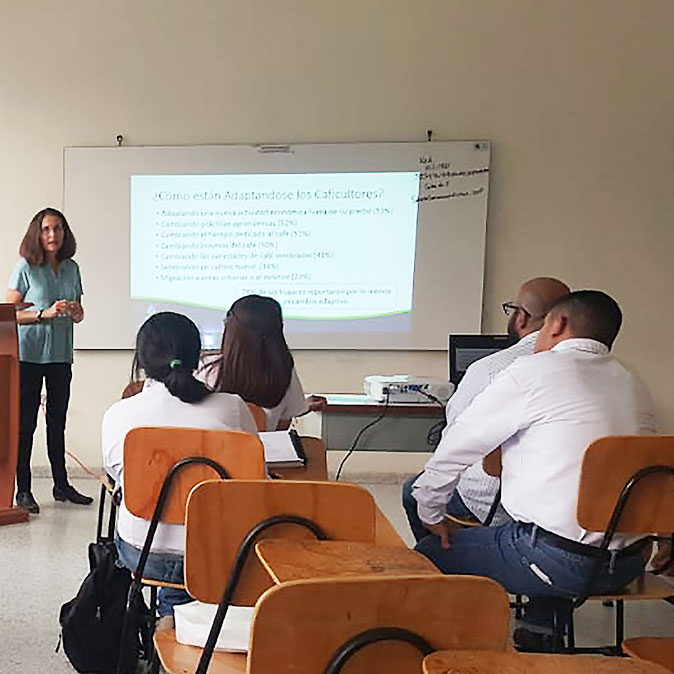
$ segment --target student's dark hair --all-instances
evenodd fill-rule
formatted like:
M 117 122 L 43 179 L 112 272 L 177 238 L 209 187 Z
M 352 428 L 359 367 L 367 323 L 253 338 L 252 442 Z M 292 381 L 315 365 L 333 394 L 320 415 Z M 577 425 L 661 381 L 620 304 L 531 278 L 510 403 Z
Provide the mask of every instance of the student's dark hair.
M 36 213 L 32 219 L 24 236 L 20 246 L 19 253 L 30 265 L 37 266 L 44 264 L 45 260 L 45 255 L 41 240 L 41 231 L 43 219 L 47 216 L 54 216 L 59 218 L 62 224 L 64 236 L 62 245 L 56 256 L 59 261 L 72 258 L 76 251 L 76 240 L 63 213 L 53 208 L 46 208 Z
M 554 313 L 561 313 L 566 316 L 571 331 L 574 337 L 588 338 L 596 340 L 604 344 L 610 349 L 618 334 L 622 323 L 622 312 L 616 301 L 606 293 L 596 290 L 581 290 L 570 293 L 559 300 L 550 311 Z
M 283 322 L 281 306 L 273 298 L 256 295 L 247 295 L 235 301 L 227 313 L 220 356 L 210 367 L 216 369 L 215 390 L 238 394 L 244 401 L 268 408 L 275 407 L 280 403 L 289 387 L 294 363 L 283 333 Z
M 198 364 L 201 350 L 201 339 L 196 325 L 184 315 L 172 312 L 162 312 L 153 315 L 144 322 L 137 335 L 133 369 L 134 377 L 138 379 L 140 369 L 144 370 L 146 376 L 157 381 L 164 383 L 170 393 L 186 403 L 197 403 L 211 393 L 205 385 L 194 378 L 193 373 Z

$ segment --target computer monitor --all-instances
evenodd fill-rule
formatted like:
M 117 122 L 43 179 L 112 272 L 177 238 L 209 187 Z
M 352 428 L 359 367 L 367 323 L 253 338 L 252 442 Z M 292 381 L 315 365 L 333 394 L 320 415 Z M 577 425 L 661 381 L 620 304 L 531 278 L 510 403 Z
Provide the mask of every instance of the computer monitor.
M 484 357 L 511 346 L 515 342 L 509 335 L 450 335 L 448 351 L 449 361 L 449 379 L 455 386 L 459 384 L 469 366 L 474 362 Z

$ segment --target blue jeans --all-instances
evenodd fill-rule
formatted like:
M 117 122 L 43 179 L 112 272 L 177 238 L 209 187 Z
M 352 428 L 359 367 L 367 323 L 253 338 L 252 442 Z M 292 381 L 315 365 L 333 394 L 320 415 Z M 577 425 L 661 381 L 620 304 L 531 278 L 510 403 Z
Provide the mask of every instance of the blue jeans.
M 479 527 L 461 530 L 452 534 L 450 549 L 442 549 L 438 537 L 429 534 L 414 548 L 426 556 L 445 574 L 467 574 L 488 577 L 498 582 L 511 593 L 527 595 L 530 599 L 525 612 L 524 622 L 544 632 L 550 632 L 553 622 L 555 598 L 572 598 L 584 595 L 588 591 L 587 584 L 598 560 L 560 549 L 536 537 L 536 527 L 514 522 L 496 527 Z M 590 589 L 593 594 L 616 592 L 642 573 L 645 565 L 639 553 L 628 556 L 615 558 L 612 570 L 606 561 L 600 562 L 600 573 Z
M 412 495 L 412 486 L 421 474 L 418 474 L 405 482 L 402 489 L 402 501 L 411 530 L 417 542 L 429 535 L 429 532 L 424 526 L 418 516 L 416 499 Z M 470 510 L 465 504 L 458 492 L 455 489 L 447 505 L 447 513 L 458 518 L 473 520 L 477 522 L 478 518 Z
M 143 574 L 144 578 L 175 583 L 184 583 L 183 556 L 167 553 L 155 553 L 151 552 L 148 557 Z M 168 587 L 161 587 L 158 592 L 158 613 L 160 617 L 173 615 L 173 607 L 193 601 L 193 599 L 185 590 Z M 121 567 L 125 567 L 135 573 L 142 550 L 131 545 L 117 536 L 115 542 L 119 558 L 117 563 Z

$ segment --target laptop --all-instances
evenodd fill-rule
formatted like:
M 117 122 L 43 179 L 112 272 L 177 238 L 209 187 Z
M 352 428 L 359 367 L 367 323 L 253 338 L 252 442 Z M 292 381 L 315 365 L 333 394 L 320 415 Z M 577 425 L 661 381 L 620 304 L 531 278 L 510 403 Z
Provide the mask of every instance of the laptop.
M 448 357 L 449 361 L 449 381 L 457 386 L 472 363 L 484 357 L 509 347 L 516 342 L 508 335 L 462 335 L 449 335 Z

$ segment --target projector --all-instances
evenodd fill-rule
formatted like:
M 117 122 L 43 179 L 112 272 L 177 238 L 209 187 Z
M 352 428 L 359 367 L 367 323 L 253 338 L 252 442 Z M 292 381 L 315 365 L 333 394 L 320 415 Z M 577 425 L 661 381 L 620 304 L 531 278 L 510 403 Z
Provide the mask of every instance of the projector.
M 427 377 L 422 377 L 410 375 L 393 375 L 389 376 L 373 375 L 364 378 L 364 391 L 367 396 L 376 400 L 383 402 L 388 398 L 388 403 L 406 403 L 429 404 L 433 402 L 432 396 L 444 403 L 450 398 L 454 391 L 454 385 L 448 382 L 438 380 Z

